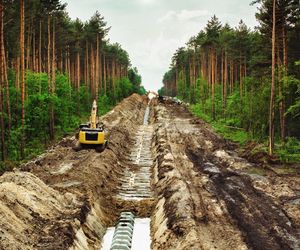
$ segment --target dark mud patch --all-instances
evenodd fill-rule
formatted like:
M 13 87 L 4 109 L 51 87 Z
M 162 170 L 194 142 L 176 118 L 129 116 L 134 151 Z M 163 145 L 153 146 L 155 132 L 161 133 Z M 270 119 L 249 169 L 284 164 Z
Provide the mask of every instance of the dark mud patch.
M 281 208 L 271 200 L 272 199 L 262 192 L 254 188 L 249 177 L 232 172 L 220 167 L 218 172 L 213 173 L 210 177 L 214 185 L 217 197 L 225 202 L 230 215 L 243 234 L 244 240 L 250 248 L 257 249 L 299 249 L 299 227 L 292 223 Z M 206 162 L 204 156 L 193 151 L 188 151 L 188 156 L 195 166 L 200 172 L 204 172 L 206 164 L 212 164 Z

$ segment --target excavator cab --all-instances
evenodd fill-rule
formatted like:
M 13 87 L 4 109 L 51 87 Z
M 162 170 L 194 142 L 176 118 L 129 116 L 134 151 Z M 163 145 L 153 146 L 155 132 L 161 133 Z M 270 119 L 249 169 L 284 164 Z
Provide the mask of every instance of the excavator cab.
M 79 132 L 77 136 L 78 137 L 78 141 L 74 149 L 79 150 L 83 148 L 95 148 L 98 152 L 102 152 L 107 146 L 107 142 L 103 124 L 99 122 L 99 118 L 97 115 L 97 104 L 95 100 L 94 100 L 93 104 L 89 123 L 85 124 L 81 124 L 79 127 Z

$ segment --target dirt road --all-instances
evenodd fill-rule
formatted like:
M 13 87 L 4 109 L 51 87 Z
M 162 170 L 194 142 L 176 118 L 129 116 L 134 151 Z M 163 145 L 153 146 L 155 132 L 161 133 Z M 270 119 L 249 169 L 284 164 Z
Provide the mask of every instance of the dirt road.
M 107 228 L 116 225 L 121 211 L 130 211 L 138 218 L 150 217 L 151 221 L 151 249 L 300 249 L 300 188 L 299 169 L 293 174 L 276 173 L 269 168 L 262 169 L 239 156 L 236 146 L 226 141 L 214 133 L 207 124 L 191 115 L 183 105 L 160 103 L 156 100 L 149 101 L 146 97 L 133 95 L 122 102 L 112 111 L 102 118 L 110 135 L 110 147 L 100 154 L 91 149 L 74 152 L 71 147 L 75 144 L 75 138 L 71 137 L 63 139 L 59 144 L 42 155 L 13 172 L 8 172 L 0 177 L 0 249 L 101 249 L 102 240 Z

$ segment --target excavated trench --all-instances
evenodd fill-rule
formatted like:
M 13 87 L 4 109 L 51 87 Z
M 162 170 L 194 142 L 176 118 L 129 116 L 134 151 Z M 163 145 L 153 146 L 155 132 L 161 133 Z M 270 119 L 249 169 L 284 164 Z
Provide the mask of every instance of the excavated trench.
M 150 99 L 145 111 L 143 125 L 139 126 L 134 137 L 134 145 L 128 158 L 129 163 L 124 169 L 120 184 L 117 189 L 116 199 L 119 207 L 123 210 L 115 227 L 108 228 L 103 238 L 102 246 L 101 250 L 112 249 L 146 249 L 144 250 L 150 249 L 151 244 L 150 231 L 150 218 L 136 218 L 134 214 L 146 216 L 150 215 L 155 200 L 151 188 L 151 180 L 153 161 L 152 148 L 153 126 L 149 122 L 149 118 L 151 101 Z
M 253 170 L 259 167 L 238 156 L 234 146 L 214 133 L 207 124 L 191 115 L 184 106 L 173 103 L 158 103 L 157 99 L 150 100 L 146 97 L 133 95 L 120 103 L 117 107 L 102 118 L 110 137 L 109 148 L 100 154 L 91 149 L 74 152 L 72 148 L 76 142 L 75 138 L 68 137 L 42 155 L 13 172 L 6 172 L 0 179 L 0 249 L 72 249 L 77 250 L 98 249 L 158 249 L 289 249 L 299 249 L 300 207 L 299 199 L 300 185 L 299 171 L 292 175 L 277 175 L 272 172 L 263 175 L 253 174 Z

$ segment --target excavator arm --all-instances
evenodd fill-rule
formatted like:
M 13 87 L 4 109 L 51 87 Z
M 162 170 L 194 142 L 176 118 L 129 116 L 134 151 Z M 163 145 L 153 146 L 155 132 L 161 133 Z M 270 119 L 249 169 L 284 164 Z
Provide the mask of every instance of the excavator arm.
M 91 113 L 90 120 L 90 128 L 92 129 L 96 129 L 98 127 L 99 119 L 98 121 L 97 110 L 97 104 L 95 99 L 93 102 Z
M 100 152 L 104 150 L 107 145 L 107 141 L 105 138 L 105 134 L 103 126 L 99 126 L 99 119 L 97 113 L 97 103 L 95 99 L 93 102 L 90 118 L 90 120 L 88 124 L 84 124 L 80 126 L 80 130 L 78 134 L 78 140 L 77 144 L 74 149 L 79 150 L 84 146 L 88 147 L 88 146 L 97 148 L 95 149 Z

